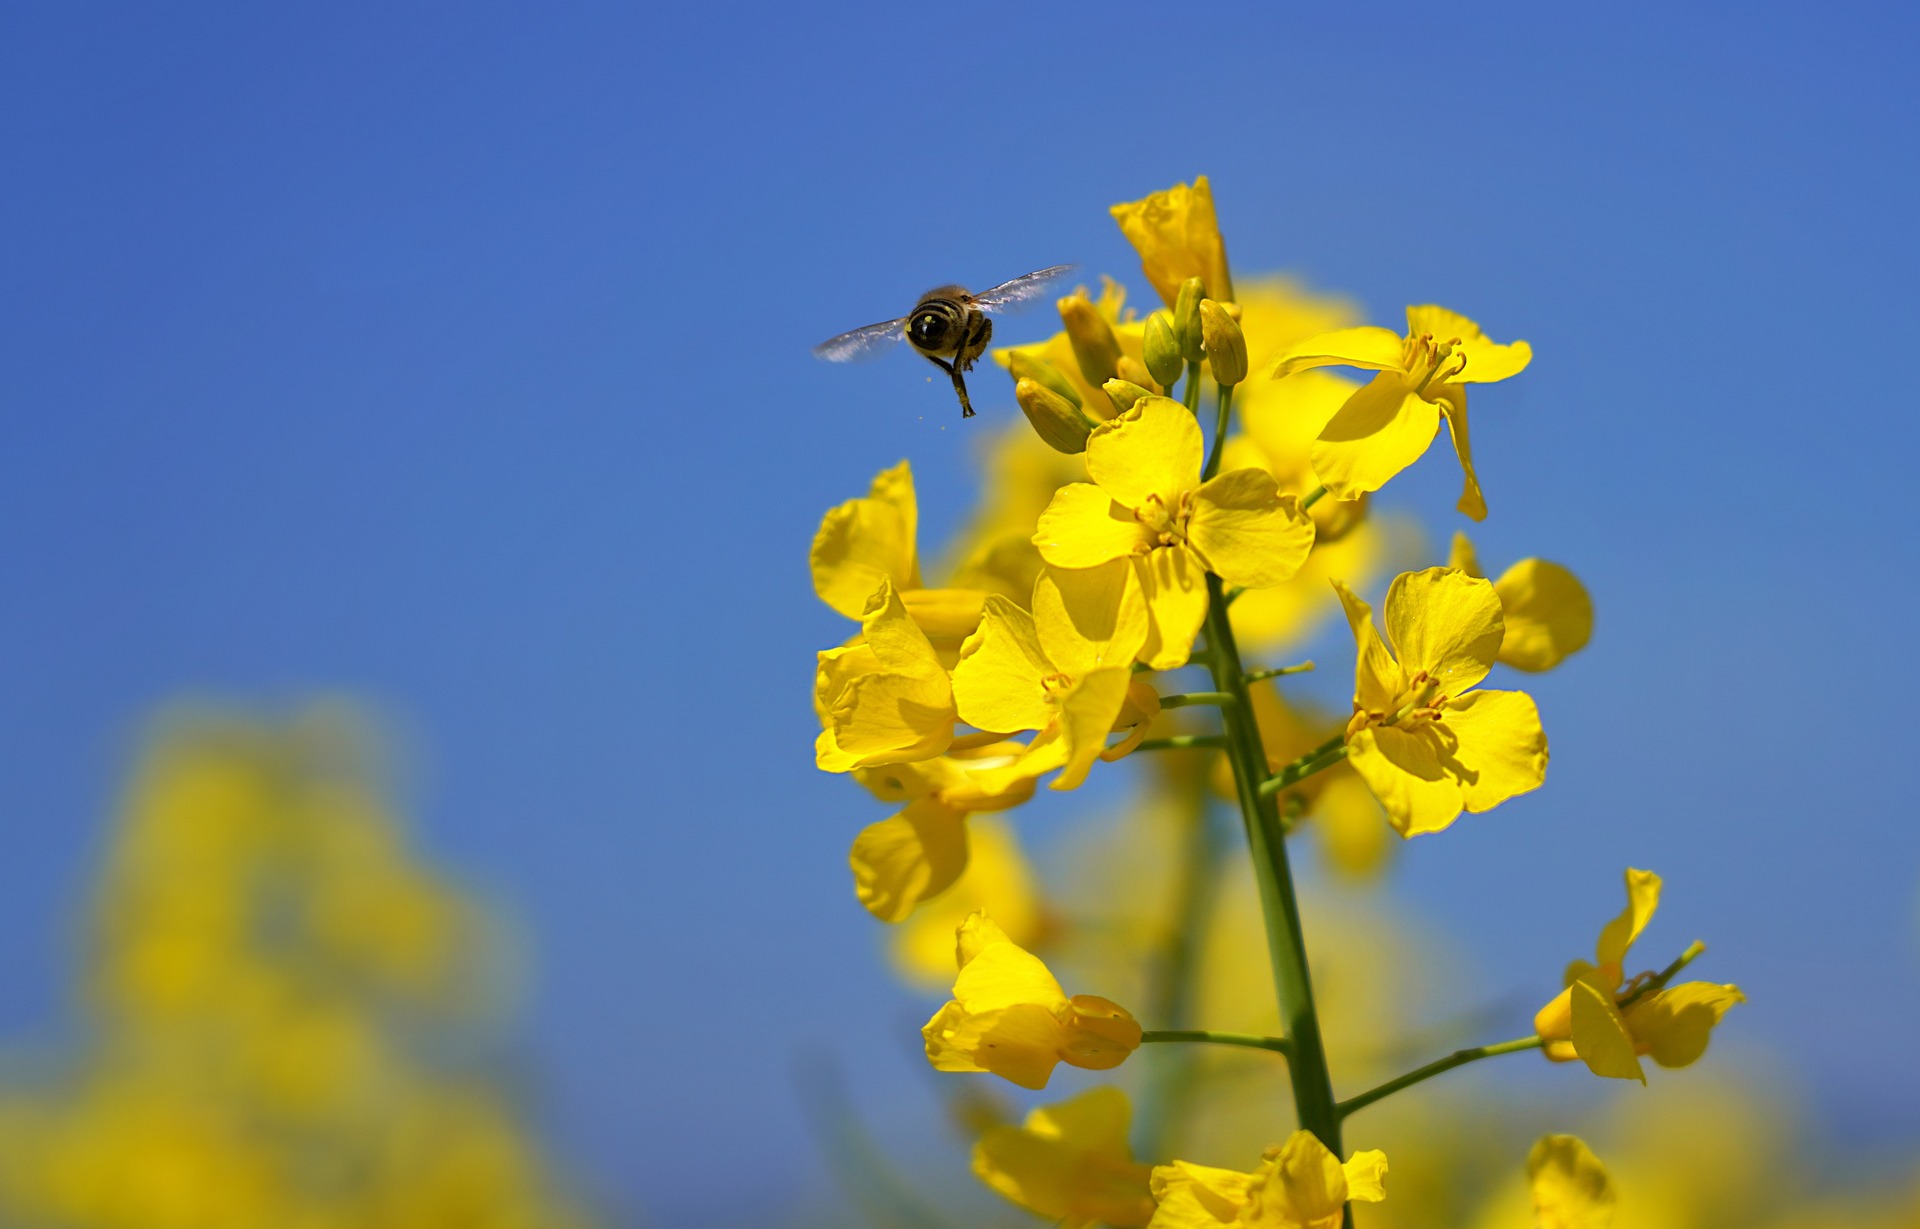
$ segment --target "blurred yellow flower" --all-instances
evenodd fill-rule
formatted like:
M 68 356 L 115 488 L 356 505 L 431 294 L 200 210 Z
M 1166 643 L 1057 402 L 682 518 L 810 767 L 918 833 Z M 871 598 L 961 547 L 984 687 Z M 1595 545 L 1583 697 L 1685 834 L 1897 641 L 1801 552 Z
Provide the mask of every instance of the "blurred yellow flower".
M 1281 795 L 1282 814 L 1310 821 L 1319 834 L 1323 856 L 1335 870 L 1350 877 L 1368 877 L 1383 869 L 1395 849 L 1381 806 L 1351 765 L 1342 761 L 1299 782 Z M 1338 730 L 1338 722 L 1321 713 L 1290 703 L 1273 681 L 1251 685 L 1249 694 L 1262 738 L 1268 771 L 1272 772 L 1309 754 Z M 1214 787 L 1223 797 L 1232 797 L 1234 788 L 1230 768 L 1223 758 L 1216 765 Z
M 1535 1229 L 1605 1229 L 1611 1225 L 1616 1201 L 1611 1178 L 1602 1164 L 1583 1141 L 1571 1135 L 1549 1135 L 1537 1141 L 1529 1153 L 1527 1168 L 1535 1213 Z
M 1254 589 L 1280 584 L 1299 571 L 1313 545 L 1313 524 L 1292 496 L 1282 496 L 1272 475 L 1258 468 L 1235 469 L 1201 483 L 1204 441 L 1194 417 L 1179 402 L 1150 396 L 1094 431 L 1085 456 L 1091 483 L 1074 483 L 1059 490 L 1041 516 L 1033 539 L 1047 563 L 1059 569 L 1087 569 L 1117 559 L 1134 559 L 1146 597 L 1151 630 L 1141 658 L 1156 670 L 1183 666 L 1208 608 L 1204 572 L 1211 571 L 1228 583 Z
M 1097 1224 L 1133 1229 L 1147 1225 L 1155 1210 L 1149 1187 L 1150 1166 L 1134 1161 L 1127 1139 L 1131 1113 L 1126 1095 L 1118 1088 L 1101 1086 L 1059 1103 L 1033 1109 L 1020 1126 L 1001 1125 L 988 1128 L 973 1147 L 972 1168 L 981 1181 L 1010 1201 L 1054 1223 L 1060 1229 L 1088 1229 Z
M 972 914 L 956 931 L 956 952 L 960 972 L 953 986 L 954 999 L 941 1008 L 922 1030 L 927 1056 L 934 1069 L 955 1072 L 990 1072 L 1028 1089 L 1044 1088 L 1058 1062 L 1098 1071 L 1118 1066 L 1140 1044 L 1142 1029 L 1126 1009 L 1099 996 L 1079 995 L 1068 998 L 1044 963 L 1008 939 L 984 912 Z
M 1529 557 L 1514 564 L 1493 584 L 1503 609 L 1504 635 L 1497 661 L 1528 673 L 1548 670 L 1589 643 L 1593 625 L 1593 607 L 1586 588 L 1572 572 L 1556 563 Z M 1484 577 L 1472 543 L 1464 532 L 1455 532 L 1447 566 L 1475 577 Z
M 1465 383 L 1498 381 L 1519 373 L 1530 362 L 1531 348 L 1524 340 L 1505 345 L 1491 342 L 1472 320 L 1443 308 L 1429 305 L 1407 308 L 1408 330 L 1404 338 L 1375 325 L 1337 330 L 1298 343 L 1272 365 L 1275 379 L 1313 368 L 1338 365 L 1376 370 L 1374 380 L 1351 396 L 1321 431 L 1312 453 L 1314 469 L 1334 497 L 1348 500 L 1377 489 L 1425 453 L 1445 416 L 1465 476 L 1458 510 L 1475 520 L 1484 519 L 1487 511 L 1472 464 Z
M 1124 562 L 1070 573 L 1047 571 L 1035 585 L 1032 614 L 999 596 L 989 597 L 979 629 L 964 643 L 952 676 L 953 695 L 961 719 L 983 731 L 1037 731 L 1025 754 L 1000 772 L 1036 776 L 1057 766 L 1064 769 L 1052 783 L 1054 789 L 1076 789 L 1096 759 L 1117 759 L 1138 743 L 1160 706 L 1151 686 L 1135 679 L 1130 665 L 1146 637 L 1146 613 L 1135 577 Z M 1110 750 L 1105 741 L 1114 730 L 1131 730 L 1131 736 Z
M 1223 239 L 1220 234 L 1208 177 L 1201 175 L 1190 186 L 1182 183 L 1139 200 L 1111 206 L 1110 213 L 1141 257 L 1143 273 L 1170 308 L 1175 304 L 1182 282 L 1197 275 L 1203 281 L 1207 298 L 1227 302 L 1234 298 Z
M 1547 1040 L 1546 1055 L 1554 1061 L 1582 1060 L 1596 1075 L 1646 1081 L 1639 1055 L 1651 1056 L 1661 1067 L 1686 1067 L 1705 1053 L 1712 1029 L 1732 1006 L 1746 1000 L 1737 986 L 1698 982 L 1653 988 L 1654 974 L 1645 972 L 1628 981 L 1623 970 L 1626 953 L 1657 910 L 1662 882 L 1653 872 L 1629 868 L 1625 873 L 1628 907 L 1604 927 L 1597 942 L 1595 964 L 1575 960 L 1565 972 L 1566 988 L 1536 1014 L 1535 1033 Z
M 1344 1164 L 1310 1132 L 1297 1130 L 1284 1145 L 1268 1148 L 1255 1172 L 1246 1173 L 1177 1161 L 1152 1170 L 1152 1190 L 1158 1204 L 1150 1229 L 1213 1229 L 1226 1224 L 1252 1229 L 1338 1229 L 1350 1200 L 1376 1202 L 1385 1198 L 1383 1183 L 1388 1168 L 1385 1153 L 1375 1150 L 1356 1153 Z
M 1359 647 L 1353 713 L 1345 734 L 1351 762 L 1404 837 L 1444 829 L 1464 810 L 1478 813 L 1542 784 L 1549 754 L 1534 701 L 1523 692 L 1472 690 L 1493 665 L 1503 633 L 1500 602 L 1489 582 L 1439 567 L 1398 576 L 1388 590 L 1384 618 L 1392 650 L 1373 624 L 1371 608 L 1343 584 L 1335 583 Z
M 912 620 L 889 579 L 883 580 L 863 611 L 863 636 L 854 644 L 818 653 L 814 700 L 824 728 L 816 740 L 816 763 L 825 771 L 844 772 L 863 767 L 925 759 L 941 754 L 951 743 L 955 713 L 950 680 L 925 632 Z
M 953 974 L 955 930 L 975 911 L 985 911 L 1015 943 L 1030 950 L 1045 939 L 1049 923 L 1036 880 L 1011 824 L 999 815 L 973 815 L 968 821 L 968 857 L 965 869 L 947 890 L 926 901 L 891 932 L 891 956 L 896 971 L 912 984 L 933 990 L 950 982 Z

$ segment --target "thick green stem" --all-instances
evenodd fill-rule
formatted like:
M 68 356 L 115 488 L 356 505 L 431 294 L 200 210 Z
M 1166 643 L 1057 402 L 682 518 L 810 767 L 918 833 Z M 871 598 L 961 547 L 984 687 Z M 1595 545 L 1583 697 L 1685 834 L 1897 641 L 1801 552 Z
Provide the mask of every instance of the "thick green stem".
M 1463 1065 L 1486 1058 L 1540 1048 L 1546 1043 L 1540 1036 L 1531 1036 L 1500 1043 L 1460 1050 L 1338 1104 L 1337 1113 L 1342 1120 L 1359 1110 L 1401 1090 Z
M 1291 1052 L 1291 1044 L 1287 1039 L 1259 1035 L 1208 1030 L 1149 1030 L 1142 1033 L 1142 1043 L 1174 1043 L 1178 1042 L 1205 1043 L 1269 1050 L 1285 1055 Z
M 1297 902 L 1286 853 L 1284 827 L 1274 798 L 1259 788 L 1268 775 L 1265 751 L 1246 690 L 1245 669 L 1239 657 L 1220 578 L 1208 573 L 1209 606 L 1206 623 L 1210 666 L 1216 689 L 1234 694 L 1237 702 L 1222 709 L 1237 796 L 1251 850 L 1258 885 L 1280 1013 L 1291 1048 L 1292 1089 L 1299 1125 L 1311 1132 L 1338 1156 L 1341 1152 L 1340 1124 L 1314 1002 Z

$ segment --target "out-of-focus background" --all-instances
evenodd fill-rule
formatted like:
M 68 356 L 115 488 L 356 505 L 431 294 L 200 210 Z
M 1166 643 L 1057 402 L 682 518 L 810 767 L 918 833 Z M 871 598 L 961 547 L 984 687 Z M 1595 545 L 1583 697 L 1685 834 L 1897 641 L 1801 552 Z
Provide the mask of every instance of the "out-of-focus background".
M 0 16 L 0 1005 L 0 1213 L 29 1224 L 252 1224 L 264 1203 L 201 1216 L 189 1163 L 159 1159 L 150 1200 L 102 1204 L 95 1175 L 182 1139 L 179 1079 L 229 1085 L 290 1155 L 332 1131 L 360 1158 L 321 1188 L 379 1192 L 386 1223 L 562 1222 L 584 1206 L 606 1221 L 711 1227 L 837 1218 L 814 1100 L 832 1085 L 908 1172 L 964 1183 L 913 1033 L 938 997 L 900 986 L 848 882 L 846 843 L 886 808 L 812 767 L 811 655 L 848 631 L 809 591 L 805 551 L 819 515 L 904 455 L 920 480 L 923 543 L 939 543 L 970 509 L 985 442 L 1016 416 L 1005 379 L 982 369 L 971 422 L 910 354 L 851 369 L 815 363 L 807 347 L 953 280 L 978 286 L 1065 260 L 1152 297 L 1106 206 L 1208 173 L 1237 273 L 1285 270 L 1395 326 L 1405 303 L 1440 301 L 1536 348 L 1530 371 L 1476 400 L 1475 447 L 1492 514 L 1475 538 L 1489 567 L 1537 553 L 1576 569 L 1599 609 L 1593 647 L 1533 685 L 1555 750 L 1546 789 L 1403 848 L 1376 885 L 1309 889 L 1445 947 L 1464 1003 L 1517 1025 L 1614 909 L 1626 864 L 1667 876 L 1659 936 L 1711 945 L 1702 974 L 1748 991 L 1701 1067 L 1621 1091 L 1532 1062 L 1481 1075 L 1542 1127 L 1655 1120 L 1691 1150 L 1732 1122 L 1781 1121 L 1816 1178 L 1897 1181 L 1920 1149 L 1920 837 L 1910 781 L 1915 415 L 1906 387 L 1915 334 L 1914 14 L 1897 6 L 1484 8 L 1109 5 L 1068 14 L 1021 7 L 290 6 L 14 5 Z M 1121 809 L 1128 775 L 1019 816 L 1044 870 L 1074 872 L 1073 840 Z M 1443 556 L 1457 473 L 1432 456 L 1376 502 L 1428 526 L 1424 559 Z M 1726 1086 L 1765 1105 L 1686 1131 L 1636 1101 Z M 236 1072 L 244 1040 L 286 1018 L 319 1032 Z M 219 901 L 269 903 L 270 950 L 243 945 Z M 1339 637 L 1322 637 L 1309 693 L 1340 703 Z M 413 1175 L 471 1136 L 433 1213 Z M 1007 342 L 1052 332 L 1045 308 L 1000 326 Z

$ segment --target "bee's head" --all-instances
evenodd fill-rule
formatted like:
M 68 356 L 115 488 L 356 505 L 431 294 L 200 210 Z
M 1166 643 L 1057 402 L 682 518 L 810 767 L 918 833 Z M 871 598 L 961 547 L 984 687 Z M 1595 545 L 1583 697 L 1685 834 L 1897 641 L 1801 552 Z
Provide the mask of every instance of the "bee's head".
M 958 342 L 957 321 L 953 312 L 941 309 L 943 305 L 927 305 L 920 308 L 908 319 L 907 334 L 910 342 L 921 351 L 939 352 L 953 349 Z

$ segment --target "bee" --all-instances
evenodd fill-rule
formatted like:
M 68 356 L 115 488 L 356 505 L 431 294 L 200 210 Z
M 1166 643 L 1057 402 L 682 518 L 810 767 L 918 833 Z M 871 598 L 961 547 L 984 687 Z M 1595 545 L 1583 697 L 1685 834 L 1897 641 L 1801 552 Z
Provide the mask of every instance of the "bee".
M 958 286 L 943 286 L 923 294 L 909 315 L 846 332 L 814 347 L 815 356 L 828 361 L 841 362 L 868 357 L 903 339 L 950 376 L 965 418 L 975 416 L 963 378 L 986 349 L 991 339 L 993 322 L 988 315 L 1028 301 L 1075 268 L 1071 265 L 1057 265 L 1018 277 L 975 295 Z

